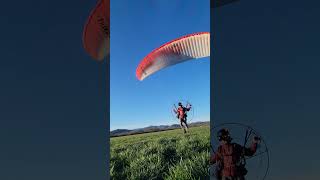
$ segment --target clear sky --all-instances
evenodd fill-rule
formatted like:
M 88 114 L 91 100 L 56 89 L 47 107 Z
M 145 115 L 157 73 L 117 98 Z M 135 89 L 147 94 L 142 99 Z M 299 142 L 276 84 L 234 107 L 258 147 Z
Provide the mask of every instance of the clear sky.
M 111 63 L 111 80 L 110 84 L 111 92 L 110 99 L 111 97 L 111 129 L 128 129 L 145 127 L 151 125 L 172 124 L 178 122 L 173 119 L 170 111 L 174 103 L 180 99 L 184 99 L 190 101 L 195 108 L 193 121 L 208 121 L 210 113 L 209 106 L 210 98 L 210 62 L 209 58 L 204 58 L 194 61 L 190 61 L 167 68 L 152 75 L 140 82 L 135 75 L 136 67 L 143 58 L 154 49 L 169 41 L 184 35 L 197 32 L 206 32 L 210 31 L 210 13 L 209 0 L 202 0 L 195 3 L 191 0 L 185 1 L 180 0 L 176 1 L 168 0 L 155 1 L 145 0 L 135 1 L 123 0 L 121 1 L 111 1 L 111 55 L 110 59 Z

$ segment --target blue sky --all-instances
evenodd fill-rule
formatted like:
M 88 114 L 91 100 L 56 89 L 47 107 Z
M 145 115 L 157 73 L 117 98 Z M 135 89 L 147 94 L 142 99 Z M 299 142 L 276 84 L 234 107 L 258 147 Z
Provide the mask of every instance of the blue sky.
M 196 3 L 193 1 L 150 1 L 146 0 L 136 1 L 123 0 L 123 1 L 111 1 L 111 53 L 110 92 L 111 120 L 110 124 L 111 130 L 122 128 L 126 128 L 130 129 L 143 127 L 151 125 L 172 124 L 177 122 L 172 117 L 170 111 L 174 102 L 180 99 L 185 99 L 190 101 L 195 107 L 195 115 L 193 121 L 205 121 L 209 120 L 210 88 L 209 80 L 210 70 L 210 63 L 209 58 L 204 58 L 199 60 L 187 62 L 173 66 L 154 74 L 143 81 L 137 81 L 135 74 L 135 70 L 141 59 L 154 49 L 167 42 L 181 36 L 196 32 L 210 31 L 210 15 L 209 0 L 203 0 Z

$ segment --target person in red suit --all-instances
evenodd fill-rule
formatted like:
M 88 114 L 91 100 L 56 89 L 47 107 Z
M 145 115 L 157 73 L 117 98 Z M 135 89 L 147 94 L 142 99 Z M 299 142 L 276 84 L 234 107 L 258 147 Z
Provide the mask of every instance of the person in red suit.
M 176 116 L 180 121 L 180 125 L 181 127 L 184 131 L 184 133 L 186 133 L 188 129 L 187 118 L 187 112 L 191 110 L 191 107 L 192 105 L 188 103 L 185 108 L 184 106 L 183 106 L 181 102 L 178 103 L 178 108 L 173 110 L 175 112 Z
M 211 156 L 210 160 L 210 164 L 217 163 L 215 174 L 217 179 L 222 180 L 245 180 L 245 176 L 247 173 L 245 166 L 245 162 L 243 161 L 245 156 L 252 156 L 256 153 L 258 143 L 260 140 L 260 138 L 255 136 L 251 145 L 250 148 L 232 142 L 232 139 L 228 130 L 226 129 L 221 129 L 218 133 L 218 139 L 221 143 L 218 148 L 216 152 Z

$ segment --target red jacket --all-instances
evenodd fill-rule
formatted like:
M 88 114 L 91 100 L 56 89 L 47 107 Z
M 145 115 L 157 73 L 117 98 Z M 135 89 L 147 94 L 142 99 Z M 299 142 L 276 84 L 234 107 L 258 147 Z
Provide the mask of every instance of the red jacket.
M 186 111 L 188 111 L 192 108 L 190 107 L 180 107 L 182 106 L 178 107 L 178 109 L 173 111 L 178 115 L 179 120 L 180 119 L 184 119 L 186 114 Z
M 257 149 L 257 143 L 253 142 L 250 148 L 247 148 L 240 145 L 236 143 L 232 143 L 224 144 L 219 146 L 217 152 L 211 157 L 210 162 L 212 163 L 216 163 L 217 161 L 222 162 L 222 176 L 231 177 L 236 177 L 241 175 L 241 171 L 240 173 L 238 168 L 237 163 L 239 163 L 241 159 L 241 155 L 244 153 L 245 156 L 253 156 Z

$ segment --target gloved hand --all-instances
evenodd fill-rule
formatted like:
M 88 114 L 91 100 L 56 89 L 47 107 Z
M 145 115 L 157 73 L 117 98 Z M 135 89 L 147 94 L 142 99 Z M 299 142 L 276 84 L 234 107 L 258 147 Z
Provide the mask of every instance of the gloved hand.
M 257 136 L 254 136 L 253 142 L 254 140 L 255 143 L 259 143 L 261 140 L 261 138 Z

